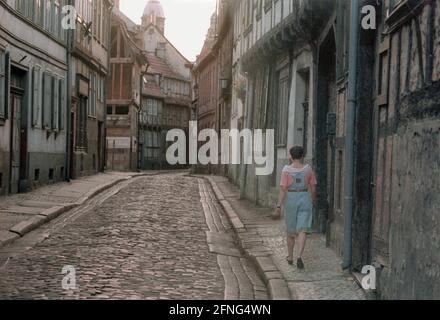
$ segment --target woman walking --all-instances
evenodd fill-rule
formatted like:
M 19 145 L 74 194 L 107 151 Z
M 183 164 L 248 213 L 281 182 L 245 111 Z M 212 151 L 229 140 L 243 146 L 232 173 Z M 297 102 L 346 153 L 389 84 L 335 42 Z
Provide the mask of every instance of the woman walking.
M 304 148 L 296 146 L 289 150 L 292 164 L 284 167 L 281 178 L 279 200 L 276 212 L 277 217 L 281 217 L 283 212 L 287 229 L 287 238 L 288 254 L 287 261 L 291 266 L 293 263 L 293 257 L 296 242 L 298 245 L 298 251 L 297 268 L 304 269 L 303 255 L 307 238 L 307 233 L 311 231 L 313 214 L 313 207 L 316 202 L 316 184 L 317 186 L 316 176 L 310 165 L 304 165 Z

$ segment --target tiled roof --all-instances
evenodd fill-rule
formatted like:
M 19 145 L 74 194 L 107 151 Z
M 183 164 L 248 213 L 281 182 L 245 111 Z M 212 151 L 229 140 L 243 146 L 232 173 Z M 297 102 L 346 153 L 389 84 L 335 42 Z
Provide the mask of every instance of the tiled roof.
M 147 55 L 149 63 L 149 72 L 152 73 L 156 74 L 160 74 L 166 77 L 176 78 L 180 78 L 180 76 L 173 72 L 173 71 L 169 65 L 163 60 L 159 58 L 154 54 L 152 53 L 148 53 Z

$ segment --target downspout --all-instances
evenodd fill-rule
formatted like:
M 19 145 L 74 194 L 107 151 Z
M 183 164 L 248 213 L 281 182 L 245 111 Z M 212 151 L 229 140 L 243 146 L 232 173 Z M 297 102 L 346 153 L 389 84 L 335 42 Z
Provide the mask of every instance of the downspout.
M 252 106 L 253 102 L 253 97 L 252 97 L 254 81 L 253 82 L 253 77 L 248 77 L 248 82 L 246 98 L 245 105 L 244 104 L 245 112 L 245 125 L 244 129 L 249 129 L 253 130 L 253 127 L 254 107 Z M 240 191 L 240 199 L 246 199 L 246 192 L 247 182 L 246 184 L 248 169 L 248 165 L 245 163 L 246 161 L 243 156 L 243 163 L 241 164 Z M 243 144 L 243 150 L 241 150 L 242 153 L 250 147 L 250 146 Z
M 66 171 L 65 180 L 70 183 L 71 171 L 70 173 L 71 165 L 71 126 L 72 128 L 71 119 L 71 115 L 72 93 L 72 55 L 73 37 L 74 29 L 69 28 L 67 31 L 67 54 L 66 61 L 68 69 L 66 83 L 67 87 L 66 94 L 67 94 L 66 101 L 67 104 L 66 109 L 66 162 Z M 74 0 L 68 0 L 67 4 L 73 6 L 74 6 Z M 76 16 L 74 22 L 76 27 Z
M 359 24 L 359 0 L 351 0 L 350 27 L 349 50 L 348 100 L 347 103 L 347 124 L 345 144 L 345 184 L 344 191 L 345 195 L 344 200 L 345 224 L 344 225 L 344 238 L 343 257 L 342 268 L 347 269 L 351 267 L 352 261 L 352 231 L 353 209 L 354 187 L 354 154 L 355 132 L 355 121 L 357 100 L 357 80 L 358 58 Z

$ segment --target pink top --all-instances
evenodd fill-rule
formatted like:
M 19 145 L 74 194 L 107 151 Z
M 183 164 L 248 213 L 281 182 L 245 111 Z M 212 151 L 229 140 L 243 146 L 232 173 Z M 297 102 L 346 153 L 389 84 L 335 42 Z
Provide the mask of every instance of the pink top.
M 295 168 L 291 166 L 285 166 L 282 172 L 280 186 L 286 188 L 290 187 L 293 183 L 293 179 L 290 174 L 291 173 L 306 171 L 307 173 L 306 172 L 305 182 L 308 188 L 312 187 L 317 185 L 317 181 L 315 173 L 312 168 L 308 165 L 307 165 L 303 168 Z

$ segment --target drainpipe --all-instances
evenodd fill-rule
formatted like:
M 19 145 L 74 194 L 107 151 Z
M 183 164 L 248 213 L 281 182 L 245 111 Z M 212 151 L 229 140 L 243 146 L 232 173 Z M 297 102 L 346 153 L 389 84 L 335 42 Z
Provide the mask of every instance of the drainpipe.
M 351 0 L 349 52 L 348 101 L 347 110 L 347 124 L 345 144 L 345 186 L 344 190 L 345 194 L 344 201 L 345 223 L 344 228 L 344 238 L 343 257 L 342 268 L 347 269 L 351 267 L 352 261 L 352 231 L 353 209 L 354 181 L 354 154 L 355 132 L 355 124 L 357 97 L 357 79 L 358 57 L 359 25 L 359 0 Z
M 74 29 L 67 29 L 67 40 L 66 38 L 67 46 L 67 54 L 66 61 L 68 69 L 66 83 L 67 87 L 66 94 L 67 95 L 66 100 L 66 155 L 66 160 L 65 180 L 70 183 L 71 171 L 70 173 L 71 165 L 71 125 L 71 114 L 72 92 L 72 85 L 71 81 L 72 75 L 72 49 L 74 38 L 73 39 Z M 74 0 L 70 0 L 66 3 L 69 5 L 74 6 Z M 76 17 L 74 22 L 76 25 Z
M 249 129 L 253 130 L 253 119 L 254 115 L 253 98 L 252 94 L 253 92 L 253 88 L 254 84 L 253 77 L 249 76 L 247 82 L 248 82 L 246 98 L 244 107 L 245 111 L 245 127 L 242 129 Z M 245 164 L 246 158 L 245 160 L 243 156 L 243 163 L 241 163 L 240 182 L 240 199 L 246 199 L 246 191 L 247 183 L 246 183 L 248 171 L 248 166 L 249 165 Z M 247 150 L 249 146 L 243 144 L 243 150 L 239 150 L 243 153 Z

